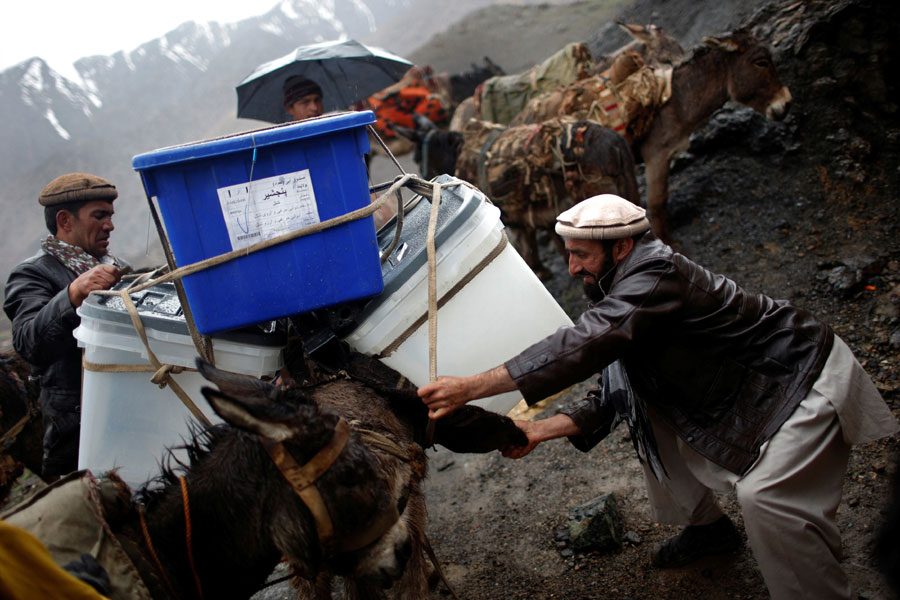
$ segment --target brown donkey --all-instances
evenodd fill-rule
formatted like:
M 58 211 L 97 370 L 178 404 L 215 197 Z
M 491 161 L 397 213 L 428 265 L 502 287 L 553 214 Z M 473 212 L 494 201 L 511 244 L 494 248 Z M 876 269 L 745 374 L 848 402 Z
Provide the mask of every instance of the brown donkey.
M 635 158 L 644 162 L 648 190 L 647 201 L 654 232 L 664 240 L 671 240 L 666 209 L 668 197 L 668 179 L 671 161 L 688 148 L 691 133 L 701 126 L 729 99 L 752 108 L 770 120 L 782 120 L 793 102 L 789 88 L 782 83 L 768 48 L 746 31 L 737 31 L 729 35 L 705 38 L 702 45 L 674 70 L 672 81 L 672 97 L 657 112 L 645 136 L 631 143 Z
M 426 513 L 421 481 L 425 474 L 424 436 L 428 412 L 411 387 L 396 388 L 404 380 L 373 359 L 355 355 L 341 376 L 313 377 L 324 381 L 296 387 L 282 387 L 218 370 L 198 360 L 198 370 L 217 387 L 202 388 L 204 396 L 225 423 L 201 430 L 196 425 L 186 445 L 189 465 L 168 454 L 161 475 L 137 491 L 133 502 L 127 487 L 112 472 L 99 480 L 91 496 L 103 504 L 104 530 L 114 535 L 124 554 L 105 564 L 113 582 L 110 597 L 146 598 L 132 574 L 136 572 L 151 597 L 159 599 L 248 598 L 260 588 L 283 556 L 292 570 L 302 598 L 330 600 L 333 575 L 343 577 L 343 598 L 358 600 L 390 597 L 407 600 L 426 598 L 428 590 L 424 529 Z M 510 444 L 525 445 L 524 435 L 508 418 L 478 409 L 445 424 L 443 418 L 435 428 L 433 441 L 459 452 L 483 452 Z M 109 541 L 99 550 L 92 530 L 83 550 L 96 552 L 113 547 Z M 29 503 L 38 513 L 62 510 L 58 501 L 42 510 L 39 499 Z M 85 473 L 75 473 L 59 484 L 80 483 Z M 67 503 L 71 510 L 85 510 L 81 503 Z M 56 521 L 66 521 L 54 512 Z
M 664 103 L 647 105 L 638 122 L 628 122 L 622 134 L 629 140 L 635 159 L 644 162 L 647 184 L 647 203 L 654 232 L 664 240 L 671 241 L 666 210 L 668 195 L 668 176 L 672 159 L 687 149 L 691 134 L 705 123 L 726 101 L 731 100 L 750 107 L 772 120 L 780 120 L 787 114 L 792 101 L 791 92 L 781 81 L 768 48 L 746 31 L 739 30 L 722 36 L 704 38 L 703 43 L 674 67 L 671 78 L 671 97 Z M 594 110 L 599 90 L 573 88 L 597 85 L 596 78 L 590 78 L 533 100 L 513 123 L 539 123 L 553 117 L 596 118 L 606 125 L 615 126 Z M 554 93 L 561 101 L 551 101 Z

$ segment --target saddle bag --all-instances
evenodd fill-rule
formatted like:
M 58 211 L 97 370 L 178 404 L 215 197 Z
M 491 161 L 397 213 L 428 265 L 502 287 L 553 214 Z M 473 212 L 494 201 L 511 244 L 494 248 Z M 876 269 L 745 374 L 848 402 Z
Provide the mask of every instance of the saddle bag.
M 120 504 L 131 495 L 128 487 L 117 478 L 96 477 L 89 471 L 83 470 L 72 473 L 34 494 L 24 501 L 0 514 L 0 518 L 31 533 L 47 547 L 55 563 L 61 567 L 79 558 L 83 552 L 89 552 L 107 572 L 110 579 L 110 599 L 115 600 L 152 600 L 150 593 L 141 579 L 136 568 L 113 533 L 106 519 L 106 507 Z

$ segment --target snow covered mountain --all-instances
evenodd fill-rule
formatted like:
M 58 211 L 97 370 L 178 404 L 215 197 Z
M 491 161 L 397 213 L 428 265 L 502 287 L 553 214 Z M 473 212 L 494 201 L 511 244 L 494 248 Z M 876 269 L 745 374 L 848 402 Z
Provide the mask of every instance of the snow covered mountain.
M 0 284 L 15 264 L 37 251 L 39 238 L 47 234 L 36 198 L 43 186 L 58 174 L 75 171 L 89 171 L 111 179 L 120 190 L 111 250 L 140 267 L 164 263 L 138 175 L 131 169 L 132 156 L 160 148 L 257 128 L 264 123 L 236 118 L 236 85 L 258 65 L 283 55 L 299 45 L 340 38 L 353 38 L 413 59 L 414 51 L 464 16 L 499 0 L 306 0 L 281 0 L 263 15 L 231 24 L 186 22 L 158 39 L 147 41 L 131 51 L 83 58 L 74 63 L 77 77 L 64 77 L 39 58 L 32 58 L 0 73 L 0 193 L 0 205 L 6 218 L 0 220 Z M 501 0 L 513 4 L 561 4 L 573 0 Z M 480 55 L 467 58 L 461 68 L 480 59 Z M 4 328 L 6 318 L 0 315 L 0 329 Z
M 80 77 L 70 80 L 54 71 L 41 58 L 33 58 L 0 73 L 0 140 L 0 206 L 16 218 L 0 220 L 0 276 L 4 282 L 10 267 L 37 249 L 37 240 L 44 234 L 42 216 L 34 199 L 45 183 L 62 172 L 83 170 L 106 176 L 121 189 L 113 241 L 116 250 L 138 264 L 160 261 L 158 250 L 145 257 L 148 246 L 156 246 L 155 234 L 148 235 L 146 205 L 139 179 L 131 168 L 131 156 L 161 147 L 253 128 L 261 124 L 235 118 L 236 95 L 233 87 L 259 64 L 285 54 L 297 45 L 338 38 L 370 39 L 380 26 L 401 15 L 415 0 L 283 0 L 263 15 L 232 24 L 189 22 L 128 52 L 82 58 L 74 66 Z

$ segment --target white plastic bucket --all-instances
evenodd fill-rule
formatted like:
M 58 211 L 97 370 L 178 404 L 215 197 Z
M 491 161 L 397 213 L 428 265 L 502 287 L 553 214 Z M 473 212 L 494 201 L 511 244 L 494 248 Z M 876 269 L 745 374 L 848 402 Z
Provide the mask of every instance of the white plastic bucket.
M 495 367 L 561 327 L 573 325 L 570 319 L 512 246 L 505 242 L 499 211 L 479 191 L 463 186 L 443 189 L 442 203 L 453 204 L 461 219 L 446 218 L 443 239 L 436 239 L 437 295 L 439 299 L 437 334 L 437 375 L 472 375 Z M 427 264 L 393 279 L 385 273 L 386 293 L 372 302 L 359 325 L 345 339 L 356 351 L 375 356 L 419 386 L 429 382 L 428 280 Z M 522 394 L 510 392 L 472 402 L 491 411 L 506 414 L 519 403 Z M 429 211 L 431 205 L 423 202 L 418 208 Z M 400 261 L 413 259 L 409 255 Z
M 101 472 L 118 467 L 119 477 L 134 487 L 159 474 L 159 465 L 167 450 L 189 438 L 189 423 L 194 416 L 171 389 L 159 387 L 150 381 L 151 372 L 102 372 L 86 369 L 83 375 L 80 442 L 78 468 Z M 84 348 L 85 361 L 102 365 L 149 365 L 146 350 L 131 323 L 114 319 L 115 311 L 104 311 L 93 296 L 78 312 L 82 323 L 73 331 L 79 346 Z M 213 346 L 217 366 L 225 370 L 257 377 L 275 374 L 281 366 L 281 347 L 239 343 L 213 338 Z M 168 331 L 154 327 L 155 319 L 141 316 L 152 351 L 164 363 L 193 368 L 197 354 L 190 336 L 171 331 L 177 324 L 169 324 Z M 185 371 L 172 377 L 212 423 L 222 422 L 208 405 L 200 390 L 210 384 L 196 371 Z M 188 459 L 185 451 L 176 451 L 176 455 L 182 460 Z

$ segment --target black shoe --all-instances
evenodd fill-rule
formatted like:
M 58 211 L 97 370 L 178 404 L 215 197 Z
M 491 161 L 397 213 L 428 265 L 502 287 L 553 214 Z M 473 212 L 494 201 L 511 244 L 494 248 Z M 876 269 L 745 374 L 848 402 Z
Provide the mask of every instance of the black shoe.
M 698 526 L 688 526 L 678 535 L 655 546 L 652 553 L 652 564 L 658 568 L 671 568 L 684 566 L 705 556 L 732 553 L 740 548 L 743 544 L 743 540 L 739 532 L 727 515 L 723 515 L 720 519 L 710 524 Z

